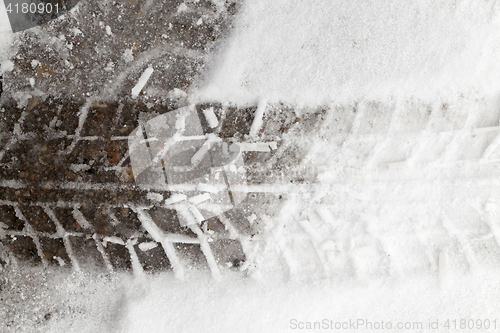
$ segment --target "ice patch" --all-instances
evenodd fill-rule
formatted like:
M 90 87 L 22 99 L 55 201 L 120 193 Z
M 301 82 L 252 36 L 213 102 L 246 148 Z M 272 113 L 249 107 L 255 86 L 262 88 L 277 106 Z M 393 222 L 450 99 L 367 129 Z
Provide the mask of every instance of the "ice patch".
M 187 93 L 181 89 L 175 88 L 167 94 L 167 97 L 174 99 L 178 99 L 185 98 L 187 97 Z
M 214 110 L 212 106 L 211 108 L 210 108 L 203 110 L 203 112 L 208 123 L 211 128 L 213 128 L 217 127 L 219 123 L 217 118 L 215 114 L 214 115 Z
M 153 72 L 154 71 L 152 66 L 149 66 L 143 73 L 139 79 L 137 83 L 132 89 L 132 97 L 135 98 L 137 97 L 146 84 Z
M 82 36 L 84 35 L 82 31 L 79 29 L 75 27 L 70 30 L 75 34 L 73 35 L 82 35 Z
M 138 245 L 140 249 L 140 250 L 145 252 L 152 249 L 157 247 L 158 245 L 158 243 L 154 242 L 143 242 Z
M 14 64 L 12 61 L 8 60 L 0 60 L 0 73 L 3 74 L 3 73 L 12 71 L 14 68 Z
M 165 205 L 169 205 L 183 201 L 187 199 L 187 196 L 184 194 L 173 194 L 172 196 L 165 200 Z
M 134 58 L 133 55 L 133 50 L 130 48 L 125 50 L 122 56 L 126 63 L 132 62 Z
M 125 242 L 121 239 L 119 237 L 113 236 L 106 236 L 105 238 L 104 236 L 103 243 L 102 241 L 104 247 L 106 247 L 108 242 L 111 243 L 122 245 L 125 245 Z
M 183 3 L 179 5 L 177 12 L 179 13 L 187 10 L 188 8 L 186 4 L 184 3 Z
M 68 167 L 74 172 L 88 171 L 91 167 L 91 165 L 85 164 L 72 164 Z
M 163 195 L 159 194 L 160 193 L 148 192 L 147 194 L 147 198 L 150 200 L 159 202 L 163 201 Z

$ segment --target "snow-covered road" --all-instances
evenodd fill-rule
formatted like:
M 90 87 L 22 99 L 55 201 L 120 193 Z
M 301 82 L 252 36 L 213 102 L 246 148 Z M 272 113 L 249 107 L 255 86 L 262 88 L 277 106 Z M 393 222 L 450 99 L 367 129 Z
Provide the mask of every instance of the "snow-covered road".
M 495 331 L 500 323 L 498 299 L 500 258 L 500 94 L 498 53 L 500 49 L 500 4 L 496 1 L 350 1 L 256 0 L 243 3 L 227 36 L 202 56 L 193 51 L 193 57 L 207 62 L 186 93 L 176 89 L 185 81 L 163 84 L 160 74 L 147 63 L 158 61 L 166 74 L 170 65 L 160 61 L 164 51 L 156 46 L 129 64 L 127 53 L 117 55 L 115 81 L 100 87 L 99 97 L 126 91 L 147 100 L 168 94 L 188 104 L 212 103 L 205 118 L 215 127 L 224 119 L 248 119 L 248 134 L 238 137 L 244 147 L 265 147 L 245 156 L 249 182 L 233 189 L 252 195 L 243 208 L 244 217 L 257 232 L 244 233 L 222 220 L 227 229 L 235 233 L 246 259 L 239 272 L 222 269 L 221 276 L 214 260 L 209 261 L 209 269 L 201 270 L 186 265 L 185 280 L 177 280 L 171 272 L 155 274 L 41 272 L 41 268 L 18 267 L 14 272 L 5 272 L 0 288 L 5 304 L 2 311 L 12 331 L 89 332 L 282 332 L 313 328 L 307 331 L 373 331 L 416 332 Z M 212 253 L 203 235 L 198 234 L 205 256 Z M 179 3 L 178 12 L 186 11 L 198 1 Z M 85 119 L 80 111 L 80 123 L 75 136 L 79 141 Z M 97 100 L 93 95 L 82 108 L 86 113 Z M 39 78 L 51 92 L 47 74 Z M 341 325 L 360 320 L 364 320 L 363 326 Z M 177 44 L 176 55 L 182 58 L 183 46 Z M 164 197 L 152 190 L 147 198 Z M 0 59 L 10 59 L 9 53 L 0 53 Z M 139 214 L 143 226 L 149 216 Z M 81 82 L 94 74 L 79 75 Z M 103 35 L 107 22 L 99 25 Z M 217 272 L 218 281 L 209 276 Z

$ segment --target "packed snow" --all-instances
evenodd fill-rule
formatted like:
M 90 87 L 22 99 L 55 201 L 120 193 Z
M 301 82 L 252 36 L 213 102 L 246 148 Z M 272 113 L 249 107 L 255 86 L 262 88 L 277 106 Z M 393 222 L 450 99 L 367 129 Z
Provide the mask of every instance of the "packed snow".
M 500 325 L 500 297 L 499 258 L 480 253 L 475 257 L 463 228 L 478 229 L 478 239 L 499 242 L 496 224 L 490 225 L 490 235 L 471 224 L 473 220 L 498 221 L 498 179 L 490 179 L 497 165 L 460 164 L 447 168 L 457 154 L 472 156 L 477 148 L 463 144 L 470 136 L 492 131 L 495 143 L 497 122 L 490 114 L 498 113 L 500 30 L 500 7 L 497 1 L 438 1 L 258 0 L 246 2 L 235 20 L 234 30 L 216 53 L 198 91 L 191 92 L 192 100 L 228 101 L 243 105 L 258 105 L 250 138 L 256 138 L 266 119 L 266 105 L 283 102 L 305 113 L 327 105 L 329 110 L 322 125 L 302 135 L 285 134 L 283 139 L 308 150 L 304 161 L 318 173 L 314 190 L 280 184 L 289 197 L 278 207 L 269 202 L 247 218 L 264 224 L 263 236 L 269 239 L 254 249 L 247 268 L 250 276 L 225 271 L 215 280 L 208 272 L 192 270 L 181 275 L 169 272 L 153 275 L 61 273 L 46 279 L 39 272 L 23 271 L 25 285 L 15 285 L 21 292 L 2 291 L 4 313 L 15 308 L 17 322 L 8 322 L 13 332 L 213 332 L 370 331 L 418 332 L 495 331 Z M 342 138 L 348 143 L 333 151 L 338 136 L 331 128 L 338 129 L 352 115 L 354 132 L 366 135 L 358 141 L 356 135 Z M 361 159 L 348 145 L 375 146 L 363 167 L 356 163 Z M 409 141 L 420 138 L 412 151 L 419 159 L 406 161 L 403 142 L 398 135 Z M 148 66 L 131 93 L 135 97 L 143 89 L 154 69 Z M 263 143 L 241 143 L 266 152 L 278 149 L 277 142 Z M 203 110 L 210 127 L 218 126 L 212 109 Z M 425 104 L 442 110 L 441 116 L 428 116 Z M 149 225 L 160 243 L 165 237 L 152 221 Z M 349 114 L 340 106 L 358 104 L 357 114 Z M 486 159 L 498 153 L 495 146 L 477 159 Z M 444 145 L 449 148 L 438 159 L 431 156 Z M 12 282 L 21 277 L 15 275 L 4 278 Z M 21 302 L 16 295 L 24 295 L 29 301 Z M 382 160 L 384 169 L 372 167 Z M 395 178 L 395 185 L 381 182 Z M 379 132 L 390 134 L 380 139 Z M 438 218 L 446 221 L 437 227 Z
M 132 89 L 132 98 L 136 98 L 144 87 L 152 74 L 154 70 L 152 66 L 149 66 L 143 73 L 139 79 L 137 83 Z

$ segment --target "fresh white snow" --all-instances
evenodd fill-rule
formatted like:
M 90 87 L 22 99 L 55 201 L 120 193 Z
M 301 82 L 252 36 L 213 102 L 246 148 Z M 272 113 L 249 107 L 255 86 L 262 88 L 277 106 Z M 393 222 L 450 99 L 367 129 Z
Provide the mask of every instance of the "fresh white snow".
M 461 92 L 490 91 L 496 87 L 500 68 L 497 56 L 500 49 L 499 20 L 499 5 L 497 1 L 434 1 L 430 0 L 396 1 L 294 0 L 256 0 L 245 3 L 234 32 L 220 53 L 215 56 L 213 71 L 203 91 L 204 97 L 215 100 L 230 100 L 241 103 L 254 103 L 263 98 L 273 102 L 287 101 L 300 104 L 316 105 L 331 102 L 348 102 L 360 98 L 389 98 L 398 96 L 428 99 L 455 96 Z
M 490 321 L 490 330 L 476 330 L 483 332 L 494 332 L 494 320 L 498 326 L 498 312 L 500 308 L 497 301 L 500 296 L 497 272 L 486 271 L 480 274 L 451 279 L 441 287 L 433 277 L 416 277 L 400 280 L 371 281 L 365 284 L 354 280 L 339 281 L 309 280 L 283 283 L 272 279 L 243 279 L 239 276 L 225 275 L 223 281 L 216 281 L 206 274 L 193 272 L 189 279 L 180 281 L 168 273 L 152 276 L 132 277 L 128 275 L 101 275 L 82 273 L 69 276 L 59 272 L 44 278 L 40 275 L 31 273 L 26 275 L 37 289 L 30 287 L 16 286 L 25 290 L 24 297 L 30 302 L 30 307 L 19 313 L 18 322 L 33 325 L 16 327 L 15 332 L 93 332 L 148 333 L 181 332 L 262 332 L 269 333 L 303 331 L 326 332 L 444 332 L 473 331 L 453 329 L 453 325 L 460 325 L 460 319 L 471 318 L 483 322 Z M 320 322 L 324 330 L 297 329 L 309 323 Z M 4 299 L 5 305 L 12 304 L 22 308 L 23 301 L 16 299 Z M 392 324 L 393 330 L 375 329 L 384 322 L 385 328 Z M 414 325 L 409 329 L 395 329 L 399 323 L 403 325 Z M 336 330 L 334 325 L 347 325 L 359 324 Z M 451 329 L 444 328 L 447 319 Z M 435 327 L 436 320 L 440 329 L 428 329 Z

